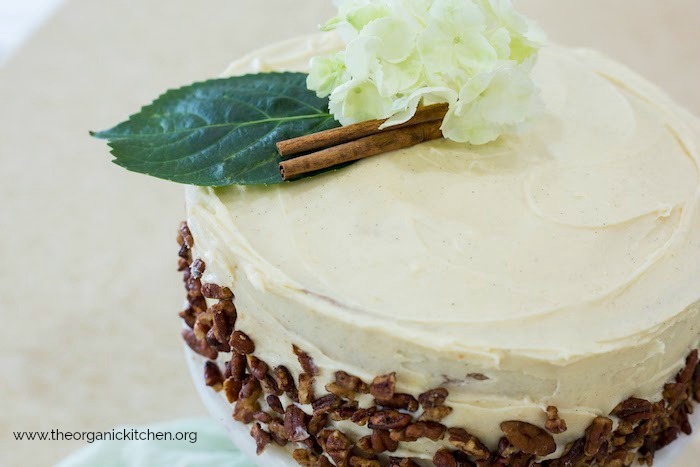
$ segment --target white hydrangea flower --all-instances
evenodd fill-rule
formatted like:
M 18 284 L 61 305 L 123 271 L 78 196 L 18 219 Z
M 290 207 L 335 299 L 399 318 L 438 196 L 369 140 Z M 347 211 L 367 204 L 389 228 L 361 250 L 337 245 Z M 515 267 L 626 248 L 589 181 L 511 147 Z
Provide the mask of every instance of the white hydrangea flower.
M 348 43 L 345 53 L 312 59 L 308 86 L 322 97 L 330 95 L 330 111 L 342 125 L 368 120 L 388 118 L 385 127 L 405 122 L 414 115 L 419 105 L 447 102 L 450 108 L 441 128 L 445 137 L 455 141 L 482 144 L 492 141 L 526 121 L 537 107 L 538 91 L 530 76 L 539 48 L 544 42 L 544 35 L 537 27 L 514 9 L 510 0 L 337 0 L 339 15 L 324 26 L 324 30 L 338 30 Z

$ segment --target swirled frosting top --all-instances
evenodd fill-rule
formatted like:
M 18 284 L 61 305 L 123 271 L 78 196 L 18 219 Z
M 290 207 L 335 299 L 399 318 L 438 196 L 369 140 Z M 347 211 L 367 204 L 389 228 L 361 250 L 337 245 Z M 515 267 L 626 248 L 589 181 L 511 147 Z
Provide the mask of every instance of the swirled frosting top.
M 679 318 L 683 311 L 700 298 L 699 122 L 639 76 L 591 51 L 549 47 L 542 50 L 534 73 L 544 104 L 541 115 L 519 133 L 477 148 L 442 140 L 360 161 L 347 169 L 283 185 L 268 187 L 189 188 L 188 197 L 211 204 L 218 227 L 227 234 L 226 247 L 264 290 L 306 301 L 321 312 L 337 314 L 339 320 L 431 340 L 434 348 L 515 350 L 532 357 L 561 362 L 640 343 Z M 310 57 L 341 46 L 325 36 L 296 40 L 236 62 L 228 73 L 279 70 L 304 70 Z

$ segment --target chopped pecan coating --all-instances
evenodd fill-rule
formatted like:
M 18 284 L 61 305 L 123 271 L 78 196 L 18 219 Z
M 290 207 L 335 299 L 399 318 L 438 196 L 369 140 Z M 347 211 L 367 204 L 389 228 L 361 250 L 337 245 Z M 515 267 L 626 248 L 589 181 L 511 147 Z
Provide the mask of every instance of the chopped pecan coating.
M 452 453 L 449 449 L 443 448 L 436 452 L 433 458 L 433 462 L 436 467 L 458 467 L 457 461 Z
M 653 414 L 653 406 L 649 401 L 642 399 L 632 397 L 620 403 L 613 411 L 612 414 L 623 420 L 628 421 L 633 423 L 652 418 Z
M 307 430 L 306 420 L 307 416 L 300 408 L 293 404 L 291 404 L 287 409 L 284 418 L 284 425 L 288 441 L 300 442 L 307 439 L 311 436 Z
M 545 428 L 551 433 L 555 434 L 559 434 L 564 432 L 567 430 L 567 426 L 565 420 L 561 419 L 559 415 L 557 407 L 553 406 L 547 406 L 547 420 L 545 424 Z
M 274 394 L 271 394 L 266 397 L 266 401 L 271 410 L 276 412 L 281 415 L 285 412 L 282 404 L 278 396 Z
M 255 346 L 252 340 L 244 333 L 240 331 L 234 331 L 231 336 L 230 343 L 232 349 L 237 353 L 247 355 L 252 354 L 255 350 Z
M 376 377 L 370 386 L 370 394 L 376 399 L 380 399 L 387 400 L 393 398 L 395 392 L 396 380 L 396 373 L 392 373 Z
M 418 400 L 409 394 L 397 393 L 390 399 L 375 399 L 375 404 L 384 407 L 396 409 L 402 409 L 414 412 L 418 410 L 419 406 Z
M 587 456 L 595 456 L 599 451 L 610 435 L 612 431 L 613 422 L 608 418 L 599 416 L 595 418 L 590 426 L 586 430 L 584 452 Z
M 406 428 L 413 418 L 408 414 L 402 413 L 395 410 L 383 410 L 377 412 L 370 417 L 368 425 L 369 429 L 393 430 Z
M 219 352 L 223 352 L 225 353 L 230 352 L 230 344 L 226 341 L 222 343 L 216 339 L 213 327 L 206 333 L 205 339 L 208 345 L 213 348 Z
M 527 422 L 517 421 L 502 422 L 500 426 L 506 437 L 511 444 L 525 453 L 540 456 L 546 456 L 552 453 L 556 450 L 556 444 L 552 436 L 544 430 Z
M 234 378 L 230 377 L 224 381 L 223 386 L 224 393 L 229 403 L 233 403 L 237 401 L 241 390 L 243 385 L 242 381 L 236 381 Z
M 216 284 L 208 283 L 202 285 L 201 290 L 202 295 L 207 298 L 213 299 L 224 300 L 232 300 L 234 296 L 231 290 L 227 287 L 223 287 Z
M 209 311 L 204 313 L 200 313 L 196 318 L 194 328 L 193 330 L 196 338 L 200 340 L 206 340 L 207 334 L 212 327 L 213 323 L 213 316 Z
M 453 409 L 447 406 L 437 406 L 425 410 L 421 416 L 420 415 L 419 421 L 433 421 L 438 422 L 442 420 L 446 417 L 451 413 Z
M 293 352 L 297 357 L 302 368 L 304 372 L 312 376 L 316 376 L 318 373 L 318 369 L 314 363 L 312 358 L 305 352 L 295 345 L 293 345 Z
M 177 272 L 181 272 L 191 267 L 188 260 L 184 258 L 180 257 L 179 259 L 178 257 L 178 261 Z
M 448 391 L 444 388 L 437 388 L 430 390 L 423 393 L 417 398 L 420 404 L 424 409 L 428 409 L 439 406 L 442 406 L 448 396 Z
M 371 435 L 371 439 L 372 449 L 377 453 L 390 452 L 395 452 L 398 448 L 398 442 L 390 438 L 390 432 L 386 430 L 374 429 Z
M 555 464 L 556 467 L 570 467 L 577 466 L 586 456 L 584 452 L 585 442 L 585 438 L 580 438 L 568 446 L 565 452 Z
M 686 365 L 679 373 L 676 378 L 676 382 L 686 384 L 690 383 L 692 379 L 699 362 L 699 354 L 697 348 L 690 353 L 686 359 Z
M 264 451 L 266 447 L 271 441 L 271 437 L 269 433 L 262 429 L 261 425 L 259 423 L 255 423 L 251 429 L 250 433 L 251 437 L 255 440 L 256 446 L 256 454 L 259 455 Z
M 374 450 L 372 445 L 371 436 L 367 435 L 359 439 L 355 445 L 355 450 L 363 456 L 367 458 L 375 456 L 377 454 Z
M 254 414 L 258 412 L 260 408 L 258 401 L 259 393 L 253 393 L 250 397 L 244 398 L 240 396 L 245 391 L 245 386 L 239 394 L 239 398 L 235 405 L 233 416 L 234 419 L 245 424 L 251 423 L 254 419 Z
M 239 398 L 246 399 L 254 397 L 258 398 L 261 394 L 261 388 L 259 382 L 251 376 L 245 378 L 240 392 L 239 393 Z
M 669 383 L 664 386 L 663 395 L 664 399 L 672 406 L 677 407 L 688 398 L 687 389 L 688 389 L 687 384 L 681 383 Z
M 279 387 L 276 380 L 270 374 L 266 374 L 264 378 L 260 382 L 262 388 L 264 393 L 278 396 L 282 395 L 282 391 L 280 391 Z
M 293 377 L 287 368 L 283 366 L 277 366 L 274 371 L 275 375 L 279 388 L 283 391 L 295 402 L 299 402 L 298 393 L 294 381 Z
M 490 452 L 486 446 L 476 437 L 465 430 L 460 428 L 452 428 L 448 430 L 449 437 L 448 439 L 450 443 L 458 449 L 472 456 L 478 460 L 484 460 L 490 458 Z
M 209 310 L 213 318 L 213 329 L 215 338 L 222 343 L 228 343 L 233 332 L 237 316 L 236 308 L 231 301 L 224 301 L 213 305 Z
M 268 424 L 268 428 L 272 437 L 276 444 L 280 446 L 285 446 L 288 444 L 288 440 L 286 436 L 286 431 L 284 427 L 284 423 L 280 419 L 274 418 Z
M 299 375 L 299 383 L 298 392 L 299 402 L 302 404 L 311 404 L 314 399 L 314 377 L 307 373 L 303 373 Z
M 330 418 L 335 421 L 347 420 L 351 419 L 351 418 L 358 409 L 358 405 L 357 401 L 344 401 L 339 407 L 329 413 Z
M 408 425 L 403 431 L 404 441 L 415 441 L 421 438 L 427 438 L 433 441 L 437 441 L 443 438 L 447 429 L 444 425 L 436 422 L 417 422 Z
M 305 467 L 316 467 L 319 458 L 308 449 L 297 449 L 293 451 L 292 455 L 294 459 L 300 466 Z
M 274 418 L 269 414 L 261 410 L 261 411 L 256 412 L 254 415 L 254 419 L 259 422 L 267 424 Z
M 223 387 L 224 380 L 223 375 L 219 367 L 215 362 L 211 361 L 206 361 L 204 368 L 204 374 L 205 384 L 213 389 L 217 392 L 221 391 Z
M 184 340 L 191 350 L 211 360 L 215 360 L 218 356 L 218 352 L 210 347 L 205 340 L 198 340 L 195 335 L 193 331 L 189 329 L 184 329 L 182 332 L 182 336 Z

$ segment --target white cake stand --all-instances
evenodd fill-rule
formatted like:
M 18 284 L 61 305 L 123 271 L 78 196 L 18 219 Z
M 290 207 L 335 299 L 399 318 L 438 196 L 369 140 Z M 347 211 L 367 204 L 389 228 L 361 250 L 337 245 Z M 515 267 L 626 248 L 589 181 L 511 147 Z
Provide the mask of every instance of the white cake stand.
M 204 384 L 203 370 L 206 359 L 195 353 L 185 346 L 186 360 L 197 391 L 210 414 L 224 425 L 230 435 L 233 442 L 239 449 L 251 459 L 251 466 L 256 464 L 260 467 L 298 467 L 297 463 L 292 460 L 288 451 L 273 444 L 269 445 L 261 456 L 256 456 L 256 447 L 254 441 L 249 433 L 250 428 L 232 419 L 232 407 L 221 394 L 217 393 Z M 700 467 L 700 414 L 700 405 L 691 418 L 691 422 L 697 431 L 691 436 L 682 436 L 658 453 L 655 458 L 654 467 Z

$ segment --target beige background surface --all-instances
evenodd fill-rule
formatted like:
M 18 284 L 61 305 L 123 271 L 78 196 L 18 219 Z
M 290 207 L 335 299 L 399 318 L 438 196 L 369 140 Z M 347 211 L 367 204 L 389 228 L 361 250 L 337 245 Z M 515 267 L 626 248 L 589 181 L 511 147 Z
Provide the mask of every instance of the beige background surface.
M 0 356 L 0 466 L 51 465 L 81 443 L 13 441 L 12 430 L 104 430 L 118 424 L 151 422 L 204 413 L 186 374 L 179 338 L 178 311 L 182 294 L 179 279 L 173 268 L 175 257 L 174 229 L 183 215 L 181 187 L 125 172 L 110 163 L 105 145 L 87 137 L 87 129 L 101 129 L 115 123 L 169 87 L 216 75 L 230 60 L 261 45 L 311 31 L 333 12 L 329 0 L 100 0 L 70 0 L 0 72 L 0 162 L 1 232 L 0 305 L 3 323 Z M 654 80 L 700 115 L 700 3 L 696 0 L 522 0 L 519 4 L 547 29 L 551 37 L 567 44 L 599 47 Z

